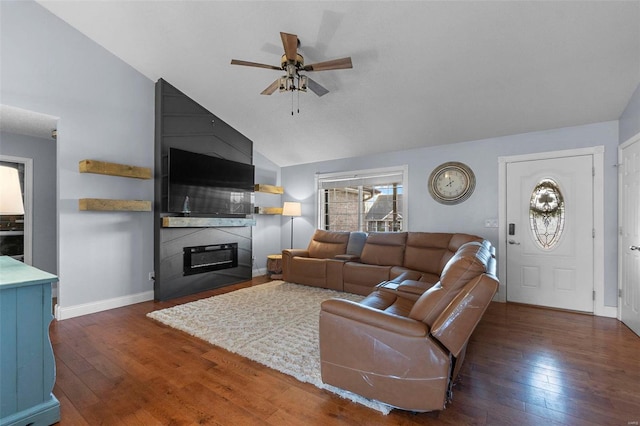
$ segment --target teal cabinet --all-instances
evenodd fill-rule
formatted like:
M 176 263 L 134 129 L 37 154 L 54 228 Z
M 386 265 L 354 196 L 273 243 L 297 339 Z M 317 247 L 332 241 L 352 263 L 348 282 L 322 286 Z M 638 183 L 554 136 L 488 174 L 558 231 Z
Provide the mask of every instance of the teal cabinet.
M 60 421 L 60 405 L 52 392 L 55 380 L 55 362 L 49 334 L 49 326 L 52 319 L 51 284 L 58 280 L 56 276 L 39 270 L 7 256 L 0 256 L 0 426 L 49 425 Z

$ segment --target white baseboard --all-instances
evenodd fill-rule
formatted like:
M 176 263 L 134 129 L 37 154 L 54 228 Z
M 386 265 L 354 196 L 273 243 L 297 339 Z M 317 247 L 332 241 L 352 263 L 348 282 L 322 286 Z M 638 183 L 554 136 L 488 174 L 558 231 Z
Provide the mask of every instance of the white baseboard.
M 609 306 L 600 306 L 596 305 L 594 310 L 593 315 L 597 316 L 614 318 L 618 318 L 618 308 Z M 502 303 L 508 302 L 503 298 L 505 297 L 500 297 L 500 293 L 498 291 L 492 300 L 492 301 Z
M 267 274 L 267 269 L 265 268 L 254 268 L 252 271 L 252 277 L 255 277 L 265 275 Z
M 58 305 L 55 306 L 55 316 L 56 320 L 62 320 L 99 312 L 111 309 L 113 309 L 154 299 L 154 291 L 146 291 L 146 292 L 125 296 L 78 305 L 66 307 Z
M 594 315 L 604 317 L 617 318 L 618 316 L 618 309 L 617 307 L 605 306 L 600 306 L 595 309 Z

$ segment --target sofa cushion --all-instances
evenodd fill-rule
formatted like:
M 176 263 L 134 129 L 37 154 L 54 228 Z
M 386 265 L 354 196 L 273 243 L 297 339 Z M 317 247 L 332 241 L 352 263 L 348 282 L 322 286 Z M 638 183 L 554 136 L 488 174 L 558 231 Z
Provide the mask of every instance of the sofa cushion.
M 438 276 L 440 275 L 443 269 L 446 264 L 460 247 L 465 243 L 479 240 L 478 237 L 466 234 L 437 233 L 421 232 L 409 232 L 407 239 L 403 266 L 408 269 L 415 270 Z
M 362 306 L 363 305 L 383 311 L 390 314 L 407 317 L 414 303 L 414 300 L 408 298 L 400 297 L 395 292 L 375 291 L 359 302 Z
M 395 233 L 370 233 L 367 238 L 360 259 L 361 262 L 366 264 L 390 266 L 402 265 L 407 234 L 406 232 L 399 232 Z
M 343 267 L 343 287 L 344 291 L 367 296 L 372 291 L 374 286 L 379 283 L 390 279 L 389 273 L 391 268 L 390 266 L 372 265 L 356 262 L 346 262 Z
M 403 267 L 410 269 L 439 275 L 441 268 L 440 262 L 448 247 L 452 234 L 419 232 L 412 232 L 408 235 Z
M 357 232 L 355 231 L 350 233 L 346 250 L 346 254 L 348 255 L 360 257 L 365 243 L 368 235 L 364 232 Z
M 345 254 L 349 238 L 350 232 L 328 231 L 317 229 L 312 238 L 307 249 L 310 257 L 328 259 L 341 254 Z

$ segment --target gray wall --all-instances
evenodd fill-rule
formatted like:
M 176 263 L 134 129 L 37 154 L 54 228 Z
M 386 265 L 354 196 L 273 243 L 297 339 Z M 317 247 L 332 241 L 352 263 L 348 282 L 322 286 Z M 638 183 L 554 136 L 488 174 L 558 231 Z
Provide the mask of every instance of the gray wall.
M 57 274 L 57 242 L 56 209 L 56 141 L 52 139 L 45 139 L 24 135 L 4 132 L 0 132 L 0 154 L 33 159 L 33 195 L 32 219 L 33 223 L 32 246 L 32 265 L 38 268 L 54 274 Z
M 289 239 L 287 239 L 286 245 L 281 245 L 281 231 L 290 229 L 289 227 L 281 229 L 281 221 L 282 217 L 278 215 L 255 215 L 256 223 L 253 232 L 253 255 L 255 259 L 253 267 L 253 276 L 266 274 L 266 259 L 269 254 L 279 254 L 283 248 L 289 248 Z M 280 167 L 275 164 L 258 152 L 254 152 L 255 179 L 255 183 L 274 185 L 279 186 L 281 182 L 280 173 Z M 282 207 L 283 200 L 283 196 L 279 194 L 272 194 L 255 192 L 255 206 L 266 207 Z M 290 226 L 290 222 L 286 223 Z
M 59 117 L 57 148 L 59 269 L 59 303 L 62 308 L 99 304 L 108 299 L 123 303 L 132 301 L 131 295 L 152 295 L 153 282 L 148 280 L 148 274 L 153 268 L 153 216 L 151 212 L 82 212 L 78 210 L 78 198 L 153 199 L 153 181 L 78 173 L 78 162 L 86 158 L 153 168 L 154 138 L 154 83 L 34 2 L 30 1 L 4 2 L 0 3 L 0 60 L 2 64 L 0 95 L 3 104 Z
M 286 191 L 283 201 L 298 200 L 303 203 L 303 217 L 296 219 L 295 238 L 295 247 L 306 247 L 317 224 L 315 182 L 315 173 L 323 173 L 374 168 L 405 164 L 409 166 L 409 180 L 406 190 L 409 200 L 408 231 L 466 232 L 484 237 L 497 246 L 498 240 L 498 229 L 484 227 L 485 219 L 498 219 L 498 157 L 598 146 L 605 146 L 604 182 L 605 188 L 605 306 L 617 306 L 617 172 L 614 166 L 617 162 L 618 121 L 608 122 L 490 139 L 368 156 L 287 167 L 282 169 L 282 183 Z M 437 203 L 430 197 L 427 187 L 428 176 L 434 167 L 446 161 L 461 161 L 473 168 L 477 182 L 475 192 L 468 200 L 458 206 L 445 206 Z M 288 218 L 282 218 L 282 230 L 281 245 L 285 248 L 289 243 Z
M 619 142 L 622 143 L 626 141 L 640 132 L 640 84 L 639 84 L 633 94 L 628 104 L 619 120 Z

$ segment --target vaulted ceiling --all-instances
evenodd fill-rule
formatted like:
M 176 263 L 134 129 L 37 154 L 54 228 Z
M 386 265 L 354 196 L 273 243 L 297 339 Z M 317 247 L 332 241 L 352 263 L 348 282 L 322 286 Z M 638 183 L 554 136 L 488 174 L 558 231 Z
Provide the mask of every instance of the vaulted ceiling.
M 533 1 L 529 2 L 387 1 L 100 1 L 39 1 L 43 6 L 154 81 L 162 77 L 254 141 L 254 148 L 280 166 L 459 142 L 618 119 L 640 81 L 640 1 Z M 283 52 L 280 31 L 298 35 L 306 64 L 351 55 L 354 69 L 308 73 L 331 92 L 320 98 L 311 92 L 299 94 L 299 113 L 290 113 L 298 108 L 298 96 L 277 92 L 268 97 L 259 93 L 283 73 L 278 71 L 229 65 L 232 58 L 277 65 Z

